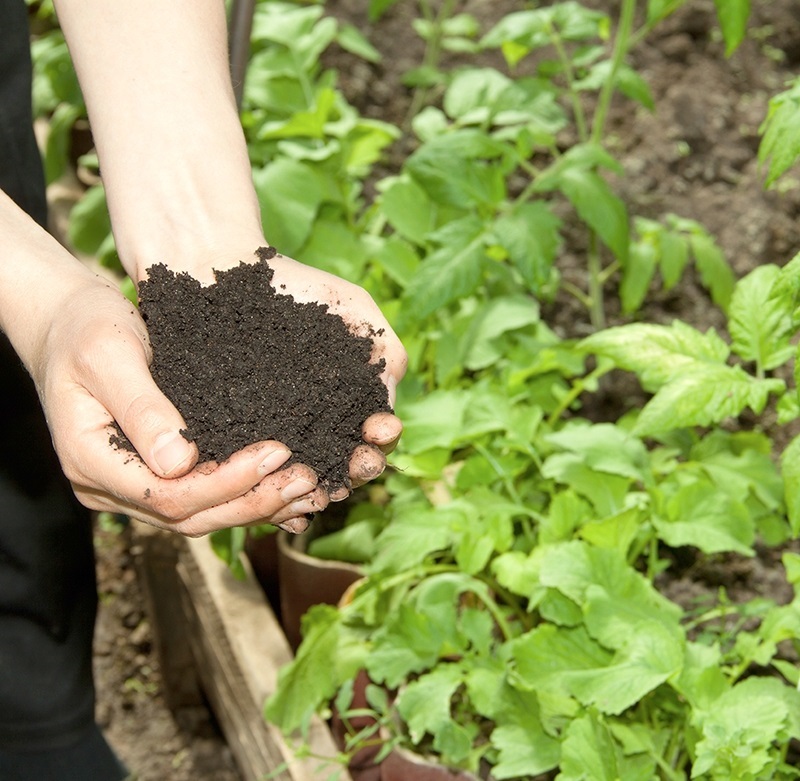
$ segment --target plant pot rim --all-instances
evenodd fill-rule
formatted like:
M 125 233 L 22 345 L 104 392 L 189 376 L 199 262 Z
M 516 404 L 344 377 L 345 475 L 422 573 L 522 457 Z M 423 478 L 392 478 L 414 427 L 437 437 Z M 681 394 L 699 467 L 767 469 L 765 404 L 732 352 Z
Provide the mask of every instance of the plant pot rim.
M 281 530 L 277 533 L 277 544 L 281 554 L 304 565 L 325 569 L 347 570 L 359 575 L 363 575 L 363 568 L 359 565 L 344 561 L 315 557 L 306 552 L 308 545 L 312 538 L 304 534 L 294 534 Z

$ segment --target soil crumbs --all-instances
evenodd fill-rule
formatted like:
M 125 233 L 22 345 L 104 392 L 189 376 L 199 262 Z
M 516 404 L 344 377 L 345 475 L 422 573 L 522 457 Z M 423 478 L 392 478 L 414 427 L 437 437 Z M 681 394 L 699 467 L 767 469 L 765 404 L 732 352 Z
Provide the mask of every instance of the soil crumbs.
M 215 273 L 216 283 L 205 286 L 186 273 L 175 273 L 162 264 L 148 268 L 148 278 L 139 284 L 140 310 L 147 325 L 153 352 L 152 374 L 157 384 L 182 414 L 187 424 L 187 436 L 197 443 L 201 461 L 222 461 L 247 445 L 264 440 L 279 440 L 293 452 L 292 460 L 315 469 L 321 484 L 334 489 L 349 485 L 348 462 L 355 448 L 362 443 L 362 424 L 371 414 L 390 410 L 386 388 L 380 378 L 385 362 L 369 363 L 373 348 L 372 338 L 353 333 L 341 317 L 330 313 L 326 304 L 297 302 L 291 295 L 279 293 L 272 285 L 273 271 L 268 262 L 277 254 L 271 247 L 256 251 L 259 260 Z

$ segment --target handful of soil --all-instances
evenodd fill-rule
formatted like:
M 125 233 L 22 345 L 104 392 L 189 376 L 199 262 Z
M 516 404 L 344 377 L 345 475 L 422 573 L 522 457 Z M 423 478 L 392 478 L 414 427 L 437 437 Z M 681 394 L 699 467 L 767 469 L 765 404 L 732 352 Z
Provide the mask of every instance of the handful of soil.
M 216 283 L 205 287 L 187 273 L 174 273 L 161 263 L 148 269 L 148 278 L 139 284 L 140 312 L 147 325 L 153 352 L 151 371 L 155 382 L 186 419 L 187 437 L 197 443 L 201 461 L 222 461 L 248 444 L 269 439 L 281 441 L 294 453 L 290 462 L 302 462 L 314 469 L 325 488 L 349 487 L 348 462 L 355 448 L 362 443 L 362 424 L 371 413 L 391 410 L 385 385 L 379 378 L 385 362 L 370 363 L 373 339 L 353 333 L 342 318 L 329 312 L 326 304 L 297 302 L 291 295 L 278 293 L 272 284 L 273 270 L 267 262 L 277 254 L 271 247 L 257 250 L 258 261 L 215 273 Z

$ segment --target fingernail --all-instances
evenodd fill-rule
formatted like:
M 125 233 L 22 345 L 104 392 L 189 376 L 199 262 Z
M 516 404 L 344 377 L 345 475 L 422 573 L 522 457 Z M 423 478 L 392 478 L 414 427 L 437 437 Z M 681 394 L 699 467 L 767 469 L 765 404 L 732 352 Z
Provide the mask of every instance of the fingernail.
M 276 525 L 281 529 L 292 534 L 298 534 L 304 532 L 308 527 L 311 519 L 303 516 L 299 517 L 293 518 Z
M 290 502 L 308 493 L 316 488 L 316 484 L 302 478 L 297 478 L 285 486 L 280 495 L 284 502 Z
M 168 475 L 174 471 L 191 457 L 192 451 L 190 444 L 183 436 L 174 432 L 165 432 L 158 436 L 154 444 L 153 455 L 154 459 L 163 474 Z
M 285 448 L 270 449 L 263 458 L 258 467 L 259 474 L 269 474 L 275 471 L 287 461 L 291 455 L 291 451 Z

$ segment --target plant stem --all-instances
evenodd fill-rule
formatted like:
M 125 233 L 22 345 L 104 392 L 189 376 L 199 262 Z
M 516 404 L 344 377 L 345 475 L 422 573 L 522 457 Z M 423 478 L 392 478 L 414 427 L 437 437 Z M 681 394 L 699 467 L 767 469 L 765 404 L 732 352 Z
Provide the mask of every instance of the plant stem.
M 582 143 L 588 139 L 588 128 L 585 115 L 578 91 L 574 87 L 575 77 L 571 59 L 563 46 L 563 42 L 556 28 L 550 27 L 549 32 L 550 37 L 564 71 L 576 126 L 579 138 Z
M 419 0 L 419 6 L 422 16 L 431 26 L 431 34 L 427 40 L 422 64 L 424 68 L 437 69 L 441 55 L 441 44 L 443 36 L 443 22 L 452 15 L 458 0 L 444 0 L 438 13 L 435 15 L 428 0 Z M 402 125 L 407 126 L 410 122 L 420 111 L 427 101 L 430 87 L 420 87 L 415 89 L 407 115 Z
M 611 68 L 607 78 L 601 89 L 592 125 L 591 139 L 593 143 L 600 144 L 604 133 L 606 120 L 615 88 L 618 74 L 630 49 L 631 36 L 636 6 L 636 0 L 622 0 L 622 8 L 611 60 Z
M 602 330 L 605 326 L 606 321 L 604 307 L 603 280 L 603 270 L 600 255 L 600 250 L 596 233 L 591 230 L 589 238 L 589 245 L 587 262 L 588 280 L 588 295 L 590 319 L 593 327 L 597 331 Z

